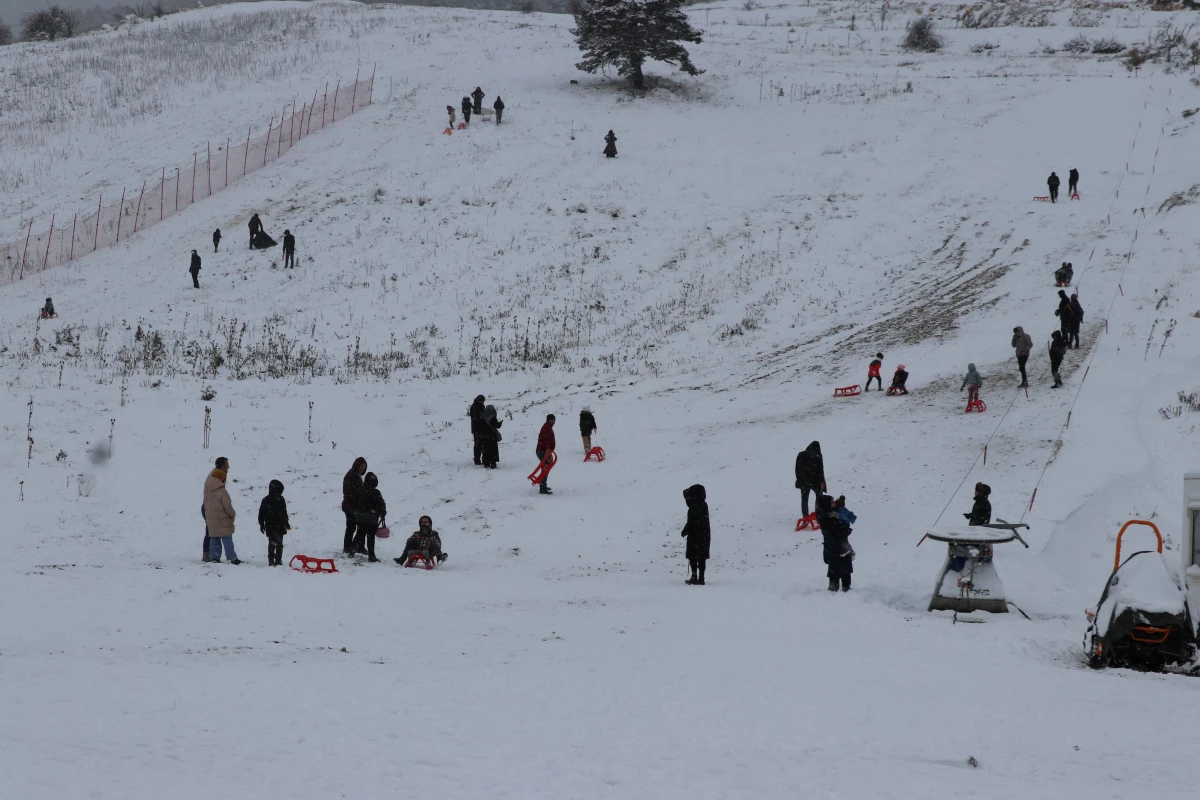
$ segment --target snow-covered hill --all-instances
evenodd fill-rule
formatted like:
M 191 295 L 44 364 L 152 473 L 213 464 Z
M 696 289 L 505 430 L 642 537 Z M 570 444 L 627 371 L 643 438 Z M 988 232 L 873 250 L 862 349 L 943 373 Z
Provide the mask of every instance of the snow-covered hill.
M 868 4 L 706 4 L 689 10 L 706 39 L 691 52 L 703 75 L 686 79 L 658 65 L 646 96 L 579 71 L 568 16 L 279 2 L 207 9 L 80 41 L 0 49 L 10 107 L 0 119 L 0 239 L 49 214 L 82 212 L 97 190 L 135 185 L 260 112 L 263 118 L 330 77 L 378 66 L 375 106 L 298 144 L 283 160 L 114 248 L 25 280 L 0 294 L 0 474 L 10 533 L 0 589 L 0 765 L 20 797 L 840 797 L 1185 797 L 1200 777 L 1190 747 L 1194 679 L 1087 670 L 1080 654 L 1085 609 L 1099 597 L 1121 521 L 1153 515 L 1177 548 L 1180 479 L 1199 434 L 1177 395 L 1198 390 L 1196 183 L 1199 92 L 1189 73 L 1060 50 L 1077 34 L 1139 43 L 1167 15 L 1115 6 L 1086 19 L 1057 8 L 1048 27 L 957 29 L 942 9 L 943 53 L 905 54 L 898 45 L 914 8 L 892 8 L 884 23 Z M 920 536 L 968 510 L 975 481 L 990 483 L 995 516 L 1028 521 L 1031 548 L 999 547 L 996 561 L 1018 613 L 967 626 L 924 610 L 943 551 Z M 381 565 L 340 561 L 333 577 L 268 568 L 254 513 L 270 479 L 283 480 L 293 519 L 284 553 L 331 557 L 341 549 L 340 478 L 359 454 L 379 476 L 394 537 L 379 544 Z M 822 442 L 829 488 L 858 513 L 854 591 L 828 594 L 818 535 L 797 532 L 792 460 L 812 439 Z M 140 74 L 191 30 L 220 52 L 228 79 L 203 69 L 125 87 L 130 105 L 63 101 L 54 120 L 11 98 L 37 64 L 73 85 L 114 89 L 114 63 Z M 241 567 L 201 565 L 200 485 L 216 456 L 229 456 Z M 1051 391 L 1044 345 L 1056 323 L 1052 269 L 1072 260 L 1086 317 L 1083 349 L 1067 354 L 1064 389 Z M 684 587 L 682 489 L 705 483 L 715 527 L 706 587 Z M 500 470 L 473 467 L 465 406 L 481 391 L 505 415 Z M 434 574 L 392 565 L 420 514 L 431 514 L 452 558 Z M 910 370 L 909 397 L 832 398 L 833 387 L 862 382 L 874 352 Z M 444 109 L 478 86 L 507 104 L 503 126 L 481 120 L 446 137 Z M 546 499 L 527 483 L 537 431 L 547 412 L 557 414 L 560 461 Z M 279 253 L 243 249 L 247 218 L 298 236 L 298 269 L 281 270 Z M 583 404 L 595 410 L 607 462 L 585 464 L 574 423 Z M 1048 172 L 1081 170 L 1081 202 L 1038 203 Z M 1020 392 L 1010 339 L 1014 324 L 1034 334 L 1030 393 Z M 969 361 L 982 370 L 988 413 L 964 416 L 959 384 Z M 193 247 L 205 259 L 198 292 L 185 274 Z M 33 318 L 48 294 L 61 315 L 49 323 Z M 618 159 L 600 156 L 607 130 L 618 135 Z

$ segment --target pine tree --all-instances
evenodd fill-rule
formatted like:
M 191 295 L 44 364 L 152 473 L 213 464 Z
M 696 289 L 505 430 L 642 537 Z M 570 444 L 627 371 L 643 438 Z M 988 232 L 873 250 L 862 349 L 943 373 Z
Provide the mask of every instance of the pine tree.
M 644 88 L 643 64 L 648 60 L 677 64 L 680 70 L 693 76 L 704 72 L 694 66 L 687 51 L 679 42 L 698 43 L 702 41 L 700 32 L 693 28 L 682 10 L 683 0 L 589 0 L 575 16 L 576 28 L 571 31 L 585 57 L 576 65 L 580 70 L 593 73 L 610 64 L 616 66 L 619 75 L 629 78 L 636 89 Z

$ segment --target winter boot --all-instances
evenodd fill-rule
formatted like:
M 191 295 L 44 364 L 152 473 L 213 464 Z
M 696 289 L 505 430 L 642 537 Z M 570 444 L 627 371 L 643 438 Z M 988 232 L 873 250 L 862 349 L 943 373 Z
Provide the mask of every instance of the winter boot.
M 549 486 L 541 486 L 539 490 L 540 494 L 550 495 L 553 493 Z
M 203 556 L 203 562 L 207 563 L 211 561 L 211 556 L 207 553 L 206 552 Z
M 229 561 L 230 564 L 235 565 L 239 565 L 243 563 L 240 559 L 234 559 Z
M 693 585 L 697 583 L 697 579 L 693 576 L 685 580 L 685 585 Z
M 839 590 L 839 581 L 835 578 L 830 578 L 829 581 L 828 590 L 831 592 L 835 592 Z
M 848 592 L 851 587 L 851 576 L 846 576 L 841 579 L 841 590 L 844 592 Z

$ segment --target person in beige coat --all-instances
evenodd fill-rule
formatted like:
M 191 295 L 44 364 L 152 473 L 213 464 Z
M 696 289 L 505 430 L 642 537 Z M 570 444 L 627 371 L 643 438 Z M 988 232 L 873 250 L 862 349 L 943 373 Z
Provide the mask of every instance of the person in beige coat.
M 221 559 L 221 550 L 223 545 L 228 562 L 236 565 L 241 563 L 236 554 L 232 539 L 235 528 L 234 522 L 236 514 L 226 487 L 227 474 L 229 467 L 228 460 L 220 457 L 215 468 L 204 483 L 203 509 L 210 539 L 210 561 L 219 563 Z

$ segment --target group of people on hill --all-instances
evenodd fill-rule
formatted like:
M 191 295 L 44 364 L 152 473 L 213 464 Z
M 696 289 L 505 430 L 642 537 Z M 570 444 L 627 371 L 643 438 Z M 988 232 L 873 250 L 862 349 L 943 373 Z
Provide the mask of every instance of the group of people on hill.
M 463 119 L 462 128 L 469 127 L 470 120 L 472 115 L 480 115 L 482 111 L 482 103 L 485 95 L 482 89 L 477 86 L 471 94 L 462 98 L 460 107 Z M 496 124 L 501 124 L 505 104 L 498 94 L 492 105 Z M 456 114 L 454 106 L 448 104 L 446 108 L 449 120 L 448 130 L 453 130 L 456 126 Z
M 376 563 L 375 544 L 380 531 L 386 531 L 385 522 L 387 509 L 376 474 L 367 471 L 367 461 L 359 456 L 343 479 L 343 498 L 341 507 L 346 517 L 346 530 L 343 546 L 344 555 L 366 555 L 368 562 Z M 232 500 L 226 487 L 230 466 L 228 458 L 219 457 L 204 482 L 201 515 L 205 523 L 203 562 L 221 563 L 223 553 L 227 563 L 241 565 L 233 543 L 236 515 Z M 267 539 L 268 565 L 283 565 L 283 538 L 291 529 L 283 482 L 274 479 L 269 482 L 267 495 L 261 500 L 257 518 L 259 530 Z M 402 556 L 393 560 L 404 565 L 413 554 L 421 554 L 428 564 L 445 562 L 447 555 L 442 549 L 440 535 L 432 529 L 432 519 L 424 514 L 418 521 L 418 530 L 409 537 Z
M 279 244 L 266 233 L 259 215 L 255 212 L 248 222 L 249 234 L 249 249 L 267 249 Z M 283 235 L 283 246 L 284 268 L 294 268 L 296 241 L 294 235 L 286 228 Z M 200 289 L 198 277 L 202 267 L 202 259 L 194 248 L 191 252 L 189 270 L 193 283 L 193 288 Z M 214 253 L 218 253 L 222 235 L 221 230 L 217 228 L 212 235 Z
M 1061 182 L 1055 171 L 1052 171 L 1047 181 L 1050 202 L 1056 203 Z M 1069 191 L 1068 196 L 1077 200 L 1079 175 L 1078 169 L 1072 168 L 1069 172 Z

